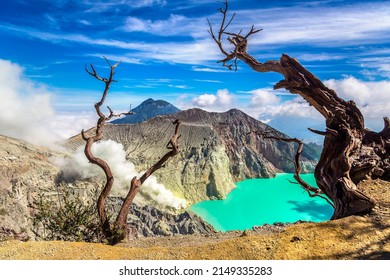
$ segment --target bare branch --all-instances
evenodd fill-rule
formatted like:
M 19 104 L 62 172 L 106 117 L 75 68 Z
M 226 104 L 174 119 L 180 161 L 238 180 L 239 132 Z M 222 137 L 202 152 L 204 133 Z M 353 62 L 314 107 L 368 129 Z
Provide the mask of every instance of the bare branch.
M 336 130 L 328 128 L 326 128 L 326 131 L 321 131 L 310 128 L 308 128 L 308 130 L 316 134 L 324 136 L 328 136 L 330 135 L 337 136 L 338 134 L 338 132 Z
M 98 75 L 93 65 L 94 64 L 90 64 L 90 66 L 92 70 L 91 72 L 87 67 L 87 66 L 84 67 L 86 72 L 90 75 L 101 81 L 104 81 L 105 83 L 106 79 L 102 78 L 99 76 Z
M 254 25 L 253 24 L 250 30 L 244 38 L 246 39 L 250 36 L 259 32 L 263 30 L 264 29 L 255 29 Z
M 316 134 L 324 136 L 328 135 L 328 132 L 324 131 L 321 131 L 310 128 L 308 128 L 308 130 Z
M 218 46 L 222 54 L 225 55 L 225 58 L 217 62 L 224 64 L 222 65 L 230 70 L 237 70 L 237 59 L 244 61 L 249 66 L 256 71 L 261 72 L 276 72 L 281 73 L 282 69 L 279 61 L 272 60 L 261 63 L 253 57 L 247 53 L 247 49 L 248 39 L 251 35 L 255 34 L 261 31 L 263 29 L 256 29 L 253 25 L 248 33 L 244 36 L 241 35 L 241 29 L 239 33 L 229 32 L 228 33 L 227 29 L 230 25 L 235 17 L 235 14 L 231 17 L 227 24 L 225 24 L 228 12 L 228 5 L 227 1 L 224 2 L 225 7 L 218 10 L 222 13 L 222 19 L 217 38 L 214 32 L 211 24 L 208 19 L 209 28 L 209 32 L 211 36 Z M 226 51 L 223 45 L 222 40 L 222 34 L 232 36 L 227 38 L 227 41 L 234 46 L 234 50 L 230 52 Z M 228 62 L 234 60 L 231 64 Z
M 86 136 L 84 129 L 82 129 L 81 134 L 81 135 L 83 139 L 83 140 L 88 141 L 89 137 Z
M 324 196 L 322 191 L 320 188 L 314 187 L 309 184 L 303 180 L 300 176 L 300 174 L 302 170 L 300 159 L 303 149 L 303 141 L 296 138 L 288 138 L 270 134 L 270 132 L 264 131 L 256 131 L 254 133 L 267 139 L 272 139 L 285 142 L 292 143 L 290 142 L 296 143 L 299 145 L 298 146 L 295 157 L 294 163 L 295 169 L 294 174 L 294 178 L 301 187 L 307 192 L 310 197 L 316 197 L 316 196 L 320 197 L 325 200 L 333 207 L 333 203 L 325 196 Z
M 231 23 L 233 20 L 235 16 L 235 12 L 232 16 L 229 21 L 225 26 L 225 24 L 228 8 L 228 1 L 225 1 L 225 9 L 221 8 L 219 10 L 223 15 L 223 17 L 221 25 L 218 36 L 218 40 L 221 41 L 222 37 L 222 35 L 227 28 Z
M 110 113 L 108 117 L 106 117 L 106 121 L 108 121 L 112 119 L 112 118 L 124 116 L 128 115 L 132 115 L 135 114 L 135 113 L 131 111 L 131 107 L 130 106 L 130 110 L 129 112 L 125 112 L 117 114 L 114 113 L 112 109 L 108 106 L 107 107 Z
M 178 134 L 178 133 L 181 122 L 180 120 L 176 119 L 173 123 L 175 126 L 175 131 L 169 142 L 168 142 L 166 146 L 166 147 L 171 150 L 165 154 L 158 162 L 150 167 L 140 178 L 141 184 L 151 175 L 157 170 L 161 168 L 162 166 L 169 158 L 174 156 L 179 153 L 178 139 L 182 136 Z
M 218 60 L 218 64 L 222 62 L 224 67 L 226 67 L 230 70 L 232 70 L 232 64 L 227 64 L 227 62 L 235 58 L 234 52 L 229 54 L 224 48 L 222 42 L 222 36 L 233 20 L 235 16 L 235 14 L 232 15 L 230 19 L 226 24 L 226 22 L 228 7 L 228 1 L 224 1 L 225 7 L 225 9 L 221 8 L 219 10 L 222 14 L 222 18 L 221 25 L 220 25 L 217 37 L 214 33 L 213 28 L 209 19 L 207 19 L 209 27 L 209 33 L 218 46 L 220 50 L 226 57 L 226 58 L 219 61 Z

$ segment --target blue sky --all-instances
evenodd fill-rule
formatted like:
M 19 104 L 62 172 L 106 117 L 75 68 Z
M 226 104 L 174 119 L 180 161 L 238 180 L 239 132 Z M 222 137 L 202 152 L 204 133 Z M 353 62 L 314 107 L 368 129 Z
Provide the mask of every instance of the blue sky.
M 211 111 L 225 111 L 231 108 L 238 108 L 290 135 L 300 137 L 308 141 L 320 141 L 317 136 L 307 132 L 307 127 L 321 129 L 325 125 L 322 117 L 298 97 L 282 91 L 272 92 L 272 86 L 282 77 L 273 73 L 256 73 L 240 62 L 237 72 L 225 70 L 217 61 L 223 57 L 208 34 L 207 18 L 217 27 L 220 21 L 219 2 L 200 0 L 140 0 L 99 1 L 81 0 L 15 0 L 3 2 L 0 17 L 0 133 L 36 142 L 65 138 L 93 125 L 95 121 L 93 106 L 100 96 L 102 85 L 84 72 L 84 64 L 93 63 L 102 77 L 108 71 L 102 55 L 114 62 L 121 61 L 116 74 L 117 82 L 113 86 L 106 104 L 117 111 L 126 110 L 130 104 L 134 107 L 147 98 L 164 99 L 182 109 L 198 107 Z M 294 57 L 343 97 L 356 100 L 366 118 L 366 125 L 375 131 L 382 128 L 381 118 L 390 112 L 390 1 L 270 1 L 230 0 L 230 10 L 237 14 L 230 31 L 249 30 L 252 24 L 264 30 L 251 38 L 249 52 L 259 60 L 278 59 L 283 52 Z

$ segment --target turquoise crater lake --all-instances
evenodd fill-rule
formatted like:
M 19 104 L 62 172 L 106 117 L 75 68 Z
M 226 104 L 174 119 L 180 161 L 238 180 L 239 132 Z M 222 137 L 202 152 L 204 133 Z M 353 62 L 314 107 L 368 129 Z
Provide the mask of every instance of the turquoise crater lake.
M 188 210 L 193 212 L 200 216 L 214 227 L 217 231 L 239 230 L 250 229 L 254 226 L 259 226 L 265 224 L 271 224 L 275 222 L 295 222 L 299 220 L 316 222 L 329 220 L 333 212 L 333 208 L 324 200 L 320 198 L 310 198 L 307 193 L 299 185 L 290 183 L 288 180 L 294 181 L 293 174 L 284 174 L 277 174 L 276 178 L 260 179 L 253 179 L 245 180 L 236 184 L 236 188 L 230 192 L 224 200 L 217 200 L 203 201 L 192 206 Z M 313 174 L 303 174 L 301 177 L 310 184 L 315 186 L 315 179 Z

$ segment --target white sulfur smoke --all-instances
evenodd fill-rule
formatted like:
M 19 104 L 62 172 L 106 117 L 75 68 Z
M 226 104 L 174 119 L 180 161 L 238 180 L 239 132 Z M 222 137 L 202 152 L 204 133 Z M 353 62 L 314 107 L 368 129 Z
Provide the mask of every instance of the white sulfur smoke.
M 57 149 L 56 141 L 68 138 L 80 132 L 83 127 L 92 127 L 96 121 L 96 117 L 94 113 L 86 112 L 56 112 L 53 103 L 58 96 L 46 85 L 35 81 L 26 76 L 25 69 L 21 66 L 8 60 L 0 59 L 0 134 L 24 140 L 36 145 L 46 146 Z
M 113 193 L 117 193 L 123 196 L 128 192 L 131 179 L 135 176 L 140 177 L 143 173 L 138 173 L 133 163 L 126 160 L 126 154 L 123 145 L 111 140 L 95 143 L 92 147 L 92 153 L 96 156 L 106 161 L 109 165 L 113 173 L 115 180 L 113 188 Z M 95 165 L 89 163 L 84 153 L 84 147 L 80 146 L 71 157 L 65 159 L 55 158 L 54 157 L 53 162 L 60 167 L 64 174 L 65 179 L 86 179 L 94 177 L 100 177 L 103 179 L 105 176 L 103 171 Z M 171 191 L 166 189 L 164 185 L 157 182 L 157 178 L 152 174 L 144 183 L 140 190 L 145 195 L 156 201 L 159 205 L 172 207 L 176 209 L 186 208 L 186 203 L 185 199 L 175 197 Z
M 34 144 L 47 145 L 59 139 L 50 130 L 48 126 L 48 120 L 54 116 L 54 111 L 51 103 L 52 93 L 43 85 L 35 82 L 25 77 L 23 68 L 19 65 L 7 60 L 0 59 L 0 94 L 1 98 L 0 107 L 0 134 L 25 140 Z

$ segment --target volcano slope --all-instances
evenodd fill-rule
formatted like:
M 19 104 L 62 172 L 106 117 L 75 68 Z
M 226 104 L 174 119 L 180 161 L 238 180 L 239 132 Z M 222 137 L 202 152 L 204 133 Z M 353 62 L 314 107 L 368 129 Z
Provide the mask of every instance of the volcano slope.
M 171 115 L 158 116 L 142 123 L 134 124 L 107 124 L 105 128 L 104 140 L 110 139 L 123 144 L 127 159 L 135 164 L 138 170 L 145 170 L 166 152 L 166 145 L 171 137 L 172 123 L 175 119 L 179 119 L 183 122 L 180 130 L 180 154 L 171 160 L 155 174 L 161 182 L 177 196 L 181 198 L 185 198 L 189 205 L 208 199 L 223 199 L 235 186 L 235 182 L 251 178 L 267 178 L 272 177 L 279 172 L 293 172 L 294 166 L 291 160 L 295 154 L 295 148 L 293 144 L 264 138 L 251 132 L 256 131 L 266 131 L 277 136 L 286 136 L 280 132 L 236 109 L 223 113 L 212 113 L 197 109 L 190 109 Z M 303 153 L 301 158 L 304 172 L 312 172 L 320 154 L 320 149 L 314 145 L 305 145 Z M 85 144 L 80 135 L 76 135 L 68 140 L 63 146 L 72 151 Z M 87 132 L 91 133 L 92 129 Z

